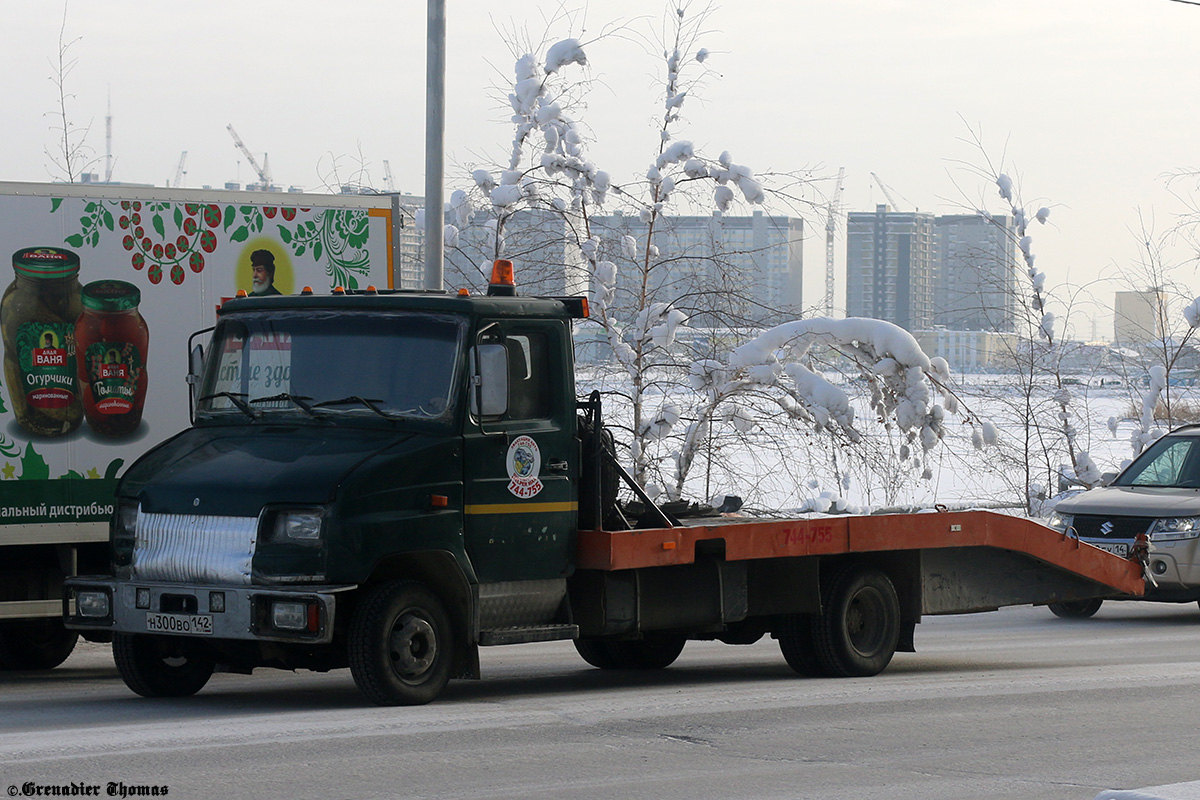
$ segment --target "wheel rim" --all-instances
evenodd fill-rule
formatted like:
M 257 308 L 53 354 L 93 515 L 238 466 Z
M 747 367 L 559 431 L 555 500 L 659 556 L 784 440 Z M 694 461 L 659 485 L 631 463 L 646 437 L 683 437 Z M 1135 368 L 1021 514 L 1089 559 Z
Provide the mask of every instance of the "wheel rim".
M 879 651 L 885 645 L 887 606 L 882 593 L 872 587 L 863 587 L 851 597 L 846 614 L 846 628 L 850 644 L 860 655 L 870 657 Z
M 438 654 L 438 644 L 435 630 L 429 620 L 413 611 L 407 611 L 399 615 L 393 627 L 388 644 L 388 656 L 392 669 L 399 678 L 408 683 L 416 683 L 432 669 Z

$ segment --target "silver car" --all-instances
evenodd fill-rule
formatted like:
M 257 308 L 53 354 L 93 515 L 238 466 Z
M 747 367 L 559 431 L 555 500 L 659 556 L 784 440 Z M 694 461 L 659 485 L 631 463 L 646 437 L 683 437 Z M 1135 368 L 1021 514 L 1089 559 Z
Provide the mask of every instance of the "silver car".
M 1150 548 L 1145 600 L 1168 602 L 1200 602 L 1200 463 L 1200 424 L 1179 428 L 1157 440 L 1105 487 L 1089 490 L 1059 502 L 1048 523 L 1054 528 L 1075 533 L 1083 541 L 1122 556 L 1128 555 L 1138 534 L 1147 534 Z M 1090 617 L 1100 608 L 1101 599 L 1050 605 L 1052 612 L 1063 617 Z

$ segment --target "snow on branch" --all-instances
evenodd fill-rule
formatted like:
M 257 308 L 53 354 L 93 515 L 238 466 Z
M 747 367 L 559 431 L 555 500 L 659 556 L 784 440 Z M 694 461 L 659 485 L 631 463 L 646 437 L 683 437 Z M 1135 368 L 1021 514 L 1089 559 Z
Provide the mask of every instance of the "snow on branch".
M 780 324 L 732 352 L 728 365 L 738 379 L 759 384 L 777 382 L 779 372 L 788 376 L 815 419 L 817 430 L 843 431 L 853 443 L 862 437 L 854 425 L 854 412 L 847 392 L 801 362 L 813 344 L 822 343 L 851 358 L 872 388 L 871 406 L 883 419 L 892 421 L 913 442 L 919 441 L 922 451 L 932 450 L 943 436 L 944 407 L 934 404 L 935 395 L 952 396 L 943 378 L 948 377 L 948 367 L 943 360 L 936 367 L 911 334 L 900 327 L 882 320 L 858 318 L 836 319 L 821 317 Z

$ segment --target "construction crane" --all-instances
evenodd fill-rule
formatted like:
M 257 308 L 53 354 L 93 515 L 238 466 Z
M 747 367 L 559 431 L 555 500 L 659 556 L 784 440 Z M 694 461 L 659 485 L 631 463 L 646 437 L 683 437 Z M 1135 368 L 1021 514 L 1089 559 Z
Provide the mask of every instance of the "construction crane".
M 872 172 L 870 174 L 882 191 L 893 211 L 898 211 L 900 210 L 898 205 L 893 198 L 889 189 L 879 177 L 876 173 Z
M 113 168 L 112 147 L 112 125 L 111 102 L 111 92 L 109 92 L 107 108 L 105 120 L 105 143 L 106 147 L 105 164 L 105 176 L 104 181 L 106 184 L 111 182 Z
M 840 201 L 845 171 L 844 167 L 840 167 L 833 195 L 827 207 L 826 244 L 825 306 L 825 316 L 832 316 L 834 299 L 835 279 L 835 268 L 834 241 L 836 229 L 836 223 L 840 210 Z
M 177 165 L 173 182 L 170 185 L 177 188 L 181 186 L 183 177 L 186 173 L 185 164 L 187 156 L 187 152 L 186 150 L 182 152 Z
M 384 159 L 383 162 L 385 187 L 388 192 L 395 192 L 393 177 L 389 162 L 388 160 Z
M 263 163 L 261 167 L 237 133 L 231 123 L 226 127 L 236 145 L 246 158 L 252 168 L 258 176 L 263 191 L 270 191 L 271 179 L 268 161 L 268 155 L 264 153 Z

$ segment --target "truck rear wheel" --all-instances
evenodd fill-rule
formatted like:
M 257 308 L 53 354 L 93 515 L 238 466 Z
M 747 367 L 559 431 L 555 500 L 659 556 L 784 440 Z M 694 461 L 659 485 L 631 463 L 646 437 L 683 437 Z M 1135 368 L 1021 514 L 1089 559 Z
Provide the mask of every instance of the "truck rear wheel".
M 113 640 L 113 655 L 122 679 L 131 690 L 144 697 L 184 697 L 194 695 L 204 687 L 214 672 L 215 660 L 205 653 L 199 644 L 186 638 L 115 633 Z
M 1075 601 L 1048 604 L 1049 610 L 1057 617 L 1069 619 L 1083 619 L 1092 617 L 1100 608 L 1103 602 L 1102 598 L 1089 600 Z
M 894 587 L 886 574 L 875 568 L 852 566 L 834 575 L 823 595 L 824 612 L 814 620 L 814 640 L 818 660 L 825 674 L 835 677 L 864 677 L 879 674 L 890 662 L 897 646 L 900 624 L 900 606 Z
M 813 634 L 813 619 L 810 615 L 792 614 L 785 617 L 776 633 L 781 651 L 788 665 L 799 675 L 810 677 L 820 676 L 825 674 L 817 655 Z
M 450 618 L 439 599 L 423 585 L 409 581 L 395 581 L 378 587 L 365 598 L 353 617 L 349 638 L 349 658 L 351 671 L 357 686 L 366 697 L 379 706 L 428 704 L 442 692 L 449 680 L 453 657 L 452 646 L 453 639 Z
M 76 632 L 65 628 L 61 619 L 48 618 L 46 619 L 16 620 L 0 622 L 0 667 L 18 670 L 40 670 L 51 669 L 60 665 L 71 655 L 79 637 Z

